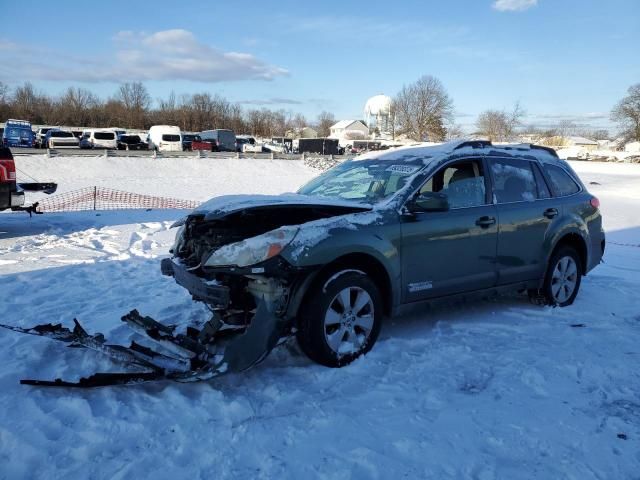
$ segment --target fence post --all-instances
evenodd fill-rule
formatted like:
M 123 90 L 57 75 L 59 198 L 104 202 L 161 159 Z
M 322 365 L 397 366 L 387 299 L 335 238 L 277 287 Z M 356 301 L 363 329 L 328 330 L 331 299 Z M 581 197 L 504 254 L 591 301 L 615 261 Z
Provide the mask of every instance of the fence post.
M 276 159 L 275 158 L 273 150 L 270 154 L 270 159 L 272 160 Z
M 95 211 L 96 210 L 97 194 L 97 186 L 94 186 L 93 210 Z

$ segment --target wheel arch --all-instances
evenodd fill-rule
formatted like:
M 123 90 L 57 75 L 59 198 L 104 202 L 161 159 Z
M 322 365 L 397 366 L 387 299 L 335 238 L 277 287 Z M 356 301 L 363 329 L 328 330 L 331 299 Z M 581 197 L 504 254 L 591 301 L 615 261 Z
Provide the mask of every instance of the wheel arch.
M 363 272 L 372 279 L 380 291 L 385 316 L 390 316 L 393 310 L 395 293 L 390 275 L 383 263 L 374 256 L 364 252 L 353 252 L 338 257 L 324 265 L 313 274 L 306 278 L 291 299 L 288 309 L 289 316 L 295 317 L 305 301 L 313 291 L 321 286 L 337 274 L 354 270 Z
M 546 261 L 547 267 L 550 260 L 560 247 L 567 246 L 571 247 L 577 251 L 581 261 L 581 275 L 586 275 L 588 262 L 588 250 L 587 243 L 583 235 L 578 231 L 567 231 L 558 235 L 555 240 Z

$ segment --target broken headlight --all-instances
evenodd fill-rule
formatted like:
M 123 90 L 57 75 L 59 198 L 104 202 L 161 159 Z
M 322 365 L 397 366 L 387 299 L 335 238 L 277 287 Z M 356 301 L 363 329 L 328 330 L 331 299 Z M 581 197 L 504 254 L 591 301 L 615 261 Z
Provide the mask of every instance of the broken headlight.
M 239 242 L 226 245 L 214 251 L 205 262 L 205 266 L 234 266 L 243 267 L 256 264 L 278 255 L 294 238 L 299 229 L 296 227 L 287 227 L 274 230 L 258 236 L 243 240 Z

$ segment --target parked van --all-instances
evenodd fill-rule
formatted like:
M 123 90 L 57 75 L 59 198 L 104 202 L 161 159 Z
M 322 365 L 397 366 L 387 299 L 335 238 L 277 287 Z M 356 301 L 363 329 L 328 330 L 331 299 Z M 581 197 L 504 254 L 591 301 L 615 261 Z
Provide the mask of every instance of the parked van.
M 117 136 L 115 132 L 111 130 L 101 129 L 87 129 L 89 130 L 84 130 L 80 141 L 80 148 L 96 148 L 117 149 Z
M 200 136 L 202 141 L 214 143 L 215 142 L 218 151 L 225 151 L 236 152 L 237 145 L 236 142 L 236 137 L 234 131 L 227 129 L 216 129 L 214 130 L 208 130 L 200 132 Z
M 2 146 L 7 147 L 34 147 L 35 141 L 35 135 L 32 129 L 31 123 L 27 121 L 10 119 L 5 122 L 5 126 L 1 136 L 2 138 Z
M 149 128 L 148 140 L 149 150 L 164 151 L 182 151 L 182 136 L 180 128 L 177 126 L 161 125 L 156 125 Z

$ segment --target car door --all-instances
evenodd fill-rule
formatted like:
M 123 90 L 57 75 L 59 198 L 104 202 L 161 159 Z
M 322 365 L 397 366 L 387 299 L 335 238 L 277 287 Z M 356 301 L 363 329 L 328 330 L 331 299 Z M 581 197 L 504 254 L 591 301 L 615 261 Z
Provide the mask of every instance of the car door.
M 489 194 L 489 184 L 482 158 L 468 158 L 447 163 L 432 175 L 418 191 L 418 195 L 425 192 L 443 193 L 447 195 L 449 210 L 404 214 L 401 221 L 402 241 L 401 251 L 402 263 L 403 302 L 407 303 L 452 294 L 486 288 L 494 286 L 496 281 L 495 261 L 497 240 L 497 212 Z
M 554 219 L 558 218 L 561 207 L 557 199 L 551 197 L 549 188 L 544 179 L 537 162 L 523 159 L 503 158 L 487 158 L 491 174 L 494 192 L 494 199 L 498 212 L 498 241 L 497 256 L 498 284 L 502 285 L 538 279 L 544 274 L 546 256 L 543 248 L 545 239 Z

